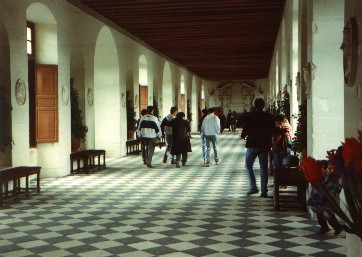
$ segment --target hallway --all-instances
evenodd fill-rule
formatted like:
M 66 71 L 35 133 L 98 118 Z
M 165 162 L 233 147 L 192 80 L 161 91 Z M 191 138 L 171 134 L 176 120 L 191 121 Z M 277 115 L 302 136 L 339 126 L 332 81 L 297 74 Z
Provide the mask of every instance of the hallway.
M 120 256 L 124 257 L 163 256 L 177 257 L 190 256 L 345 256 L 345 232 L 335 238 L 331 232 L 323 236 L 316 234 L 319 229 L 317 222 L 311 219 L 309 214 L 298 210 L 275 212 L 272 203 L 272 198 L 265 199 L 255 195 L 250 197 L 244 196 L 247 189 L 247 178 L 244 167 L 245 148 L 243 143 L 236 134 L 226 132 L 219 137 L 221 164 L 203 168 L 199 136 L 195 135 L 192 140 L 193 152 L 189 156 L 188 166 L 178 169 L 162 162 L 164 148 L 156 150 L 153 162 L 155 169 L 145 168 L 139 155 L 107 160 L 108 169 L 88 175 L 75 175 L 58 178 L 42 179 L 42 192 L 0 211 L 0 256 L 16 257 L 21 256 Z

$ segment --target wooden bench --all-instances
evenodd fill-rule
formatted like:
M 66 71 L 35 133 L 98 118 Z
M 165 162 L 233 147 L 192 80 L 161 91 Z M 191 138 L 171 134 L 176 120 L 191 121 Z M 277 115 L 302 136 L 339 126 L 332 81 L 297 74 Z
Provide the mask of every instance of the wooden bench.
M 127 140 L 126 143 L 126 155 L 134 154 L 139 155 L 141 153 L 140 144 L 140 140 L 138 139 L 134 139 L 130 140 Z
M 102 169 L 106 167 L 105 157 L 106 151 L 104 150 L 88 149 L 90 150 L 83 150 L 75 152 L 70 153 L 70 162 L 71 168 L 70 172 L 71 174 L 76 173 L 88 173 L 95 170 Z M 73 167 L 74 162 L 78 163 L 77 164 L 75 170 Z M 101 160 L 102 158 L 103 162 L 101 164 Z M 97 164 L 96 162 L 97 159 Z
M 37 191 L 35 192 L 40 192 L 40 173 L 41 167 L 36 166 L 30 167 L 32 166 L 16 166 L 18 167 L 13 167 L 2 169 L 0 171 L 0 188 L 1 186 L 0 195 L 0 206 L 3 206 L 5 202 L 11 201 L 16 201 L 19 197 L 29 196 L 32 192 Z M 29 176 L 36 175 L 37 182 L 36 187 L 29 187 Z M 25 188 L 21 188 L 21 179 L 25 177 Z M 13 187 L 9 191 L 9 182 L 12 182 Z
M 132 139 L 126 141 L 126 155 L 134 154 L 138 155 L 141 154 L 142 150 L 141 149 L 141 141 L 138 139 Z M 156 145 L 160 147 L 158 148 L 161 148 L 166 145 L 165 138 L 166 137 L 160 137 L 162 138 L 157 138 L 157 142 Z
M 290 200 L 291 196 L 296 195 L 296 199 L 299 205 L 301 205 L 304 210 L 306 210 L 306 196 L 307 182 L 304 176 L 303 172 L 298 169 L 299 168 L 287 168 L 273 169 L 274 177 L 274 206 L 276 210 L 280 210 L 280 201 L 281 203 L 280 194 L 285 195 L 282 200 Z M 290 201 L 282 205 L 286 207 L 291 207 L 296 201 Z M 285 187 L 289 190 L 283 190 L 285 189 L 280 190 L 280 187 Z M 291 190 L 290 186 L 296 188 L 296 190 Z

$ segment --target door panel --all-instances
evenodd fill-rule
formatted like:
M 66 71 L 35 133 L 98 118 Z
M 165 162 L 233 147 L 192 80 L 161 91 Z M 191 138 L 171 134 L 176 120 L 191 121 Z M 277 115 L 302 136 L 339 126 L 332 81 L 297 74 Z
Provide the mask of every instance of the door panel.
M 36 117 L 36 142 L 58 142 L 58 85 L 58 66 L 54 65 L 36 65 L 35 95 Z

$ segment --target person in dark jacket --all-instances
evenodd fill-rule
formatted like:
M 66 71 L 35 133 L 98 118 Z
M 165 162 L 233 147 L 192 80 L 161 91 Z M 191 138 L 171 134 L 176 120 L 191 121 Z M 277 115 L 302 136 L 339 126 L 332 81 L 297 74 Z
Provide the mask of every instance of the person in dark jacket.
M 263 111 L 265 104 L 264 100 L 261 98 L 256 98 L 254 104 L 254 111 L 245 116 L 245 124 L 241 134 L 241 139 L 246 139 L 246 143 L 245 147 L 247 148 L 245 165 L 249 178 L 249 190 L 246 195 L 255 194 L 259 192 L 256 183 L 253 167 L 256 157 L 258 157 L 260 166 L 261 190 L 261 197 L 267 198 L 268 168 L 268 154 L 272 145 L 272 137 L 275 131 L 274 117 L 270 114 Z
M 167 162 L 168 154 L 171 150 L 172 144 L 172 128 L 169 124 L 176 116 L 177 112 L 178 112 L 176 107 L 171 107 L 170 112 L 170 114 L 169 114 L 162 120 L 161 125 L 162 134 L 165 136 L 166 146 L 165 152 L 164 154 L 163 163 L 165 163 Z M 174 164 L 175 160 L 175 158 L 172 154 L 171 156 L 171 164 Z
M 171 154 L 176 156 L 176 167 L 180 169 L 180 161 L 182 162 L 182 166 L 186 166 L 188 156 L 188 152 L 192 152 L 190 140 L 190 126 L 189 122 L 185 119 L 185 114 L 184 112 L 181 112 L 177 113 L 176 118 L 172 120 L 169 124 L 171 125 L 172 129 L 172 141 Z M 182 159 L 181 161 L 181 157 L 182 155 Z

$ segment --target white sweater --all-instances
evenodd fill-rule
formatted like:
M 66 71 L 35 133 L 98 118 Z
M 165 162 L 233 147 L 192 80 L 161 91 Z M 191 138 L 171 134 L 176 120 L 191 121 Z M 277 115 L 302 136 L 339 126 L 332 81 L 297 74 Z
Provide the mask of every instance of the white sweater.
M 217 116 L 212 113 L 210 114 L 208 114 L 204 119 L 201 128 L 201 133 L 204 135 L 216 135 L 220 133 L 220 120 Z

